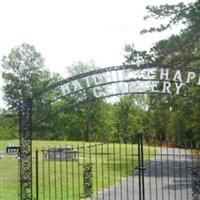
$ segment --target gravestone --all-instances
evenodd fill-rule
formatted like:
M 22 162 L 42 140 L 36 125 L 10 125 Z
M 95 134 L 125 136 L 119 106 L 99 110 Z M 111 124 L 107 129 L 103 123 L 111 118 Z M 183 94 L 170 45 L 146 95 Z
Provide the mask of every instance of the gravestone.
M 3 159 L 4 155 L 4 153 L 2 152 L 0 152 L 0 159 Z
M 45 159 L 48 160 L 57 160 L 57 161 L 61 160 L 72 161 L 76 161 L 78 160 L 77 153 L 78 152 L 77 149 L 69 147 L 65 147 L 67 148 L 51 148 L 45 151 Z

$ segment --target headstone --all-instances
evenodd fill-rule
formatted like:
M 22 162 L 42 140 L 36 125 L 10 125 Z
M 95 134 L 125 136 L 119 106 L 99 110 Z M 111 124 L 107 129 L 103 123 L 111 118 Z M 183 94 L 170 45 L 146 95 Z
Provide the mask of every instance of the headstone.
M 16 146 L 9 146 L 5 148 L 7 149 L 6 150 L 7 154 L 15 155 L 19 154 L 20 150 L 20 147 Z
M 3 159 L 4 155 L 4 153 L 2 152 L 0 152 L 0 159 Z
M 77 149 L 69 147 L 65 147 L 67 148 L 51 148 L 45 151 L 45 159 L 48 160 L 58 160 L 56 161 L 63 160 L 72 161 L 76 161 L 78 160 L 77 153 L 78 152 Z

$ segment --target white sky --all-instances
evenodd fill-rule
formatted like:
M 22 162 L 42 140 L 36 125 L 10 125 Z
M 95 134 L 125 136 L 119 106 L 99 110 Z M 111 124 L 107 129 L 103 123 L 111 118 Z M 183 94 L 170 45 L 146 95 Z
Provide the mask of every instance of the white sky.
M 152 34 L 140 35 L 140 30 L 150 25 L 155 25 L 155 22 L 143 21 L 145 13 L 145 6 L 151 4 L 153 5 L 167 3 L 171 4 L 180 2 L 180 0 L 102 0 L 13 0 L 0 0 L 0 59 L 4 55 L 8 54 L 12 48 L 25 42 L 35 46 L 38 51 L 41 52 L 46 61 L 46 66 L 52 71 L 61 73 L 64 78 L 66 71 L 66 67 L 71 65 L 75 61 L 88 62 L 93 59 L 97 66 L 107 67 L 114 65 L 121 65 L 124 60 L 124 49 L 125 44 L 134 43 L 139 50 L 147 49 L 151 46 L 153 42 L 157 41 L 170 35 L 171 31 L 161 34 Z M 183 2 L 191 2 L 191 0 L 186 0 Z M 0 84 L 2 85 L 2 80 Z

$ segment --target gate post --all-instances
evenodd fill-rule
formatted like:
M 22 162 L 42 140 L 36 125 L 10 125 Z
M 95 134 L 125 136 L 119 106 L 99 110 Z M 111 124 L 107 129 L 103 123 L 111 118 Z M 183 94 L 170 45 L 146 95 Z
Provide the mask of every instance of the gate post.
M 19 105 L 19 122 L 20 142 L 20 192 L 20 200 L 32 200 L 32 134 L 31 125 L 32 105 L 32 101 L 31 99 L 27 99 L 25 100 L 20 100 Z
M 144 171 L 145 169 L 144 164 L 144 160 L 143 143 L 143 135 L 144 134 L 140 133 L 138 135 L 138 177 L 139 185 L 138 183 L 139 187 L 139 200 L 145 200 L 145 193 L 144 176 Z
M 198 166 L 194 167 L 193 166 L 191 174 L 192 176 L 192 200 L 198 200 L 200 197 L 200 167 Z

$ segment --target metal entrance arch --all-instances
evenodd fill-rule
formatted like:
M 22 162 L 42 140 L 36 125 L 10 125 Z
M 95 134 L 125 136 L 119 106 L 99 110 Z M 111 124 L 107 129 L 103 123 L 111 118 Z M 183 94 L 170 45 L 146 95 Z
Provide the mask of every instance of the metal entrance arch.
M 19 106 L 20 146 L 21 146 L 20 159 L 20 194 L 21 200 L 28 200 L 33 198 L 32 189 L 32 112 L 36 112 L 32 106 L 37 98 L 46 105 L 51 104 L 64 97 L 71 96 L 77 100 L 70 103 L 70 109 L 73 108 L 85 102 L 108 97 L 129 94 L 151 94 L 172 95 L 176 95 L 195 100 L 199 100 L 200 84 L 200 73 L 198 70 L 188 67 L 178 67 L 167 65 L 143 65 L 138 68 L 136 65 L 128 65 L 126 66 L 118 66 L 101 69 L 74 76 L 56 83 L 35 93 L 31 99 L 21 100 Z M 61 91 L 60 95 L 55 94 L 53 99 L 49 99 L 45 97 L 45 93 L 49 91 L 55 91 L 57 90 Z M 87 92 L 92 92 L 92 97 L 87 98 Z M 195 87 L 195 91 L 191 89 Z

